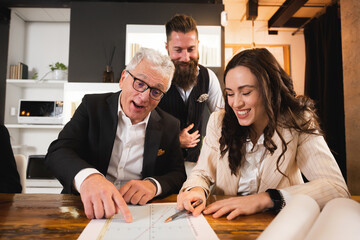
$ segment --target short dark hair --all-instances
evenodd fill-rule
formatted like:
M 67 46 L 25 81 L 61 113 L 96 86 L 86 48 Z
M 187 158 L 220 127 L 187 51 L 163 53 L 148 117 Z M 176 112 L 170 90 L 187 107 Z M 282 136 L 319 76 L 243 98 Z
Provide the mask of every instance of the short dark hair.
M 184 34 L 195 30 L 196 36 L 198 39 L 198 33 L 196 20 L 191 17 L 183 14 L 177 14 L 171 18 L 165 25 L 166 28 L 167 42 L 169 42 L 171 34 L 173 31 L 178 32 L 184 33 Z

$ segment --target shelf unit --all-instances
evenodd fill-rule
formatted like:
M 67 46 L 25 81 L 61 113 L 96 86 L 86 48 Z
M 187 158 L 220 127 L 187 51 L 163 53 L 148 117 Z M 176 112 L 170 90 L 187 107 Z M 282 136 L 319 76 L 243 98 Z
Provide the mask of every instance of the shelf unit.
M 31 155 L 46 154 L 47 149 L 51 142 L 57 138 L 58 134 L 62 129 L 65 123 L 69 121 L 75 109 L 80 103 L 82 98 L 85 94 L 92 93 L 114 92 L 119 91 L 119 87 L 118 83 L 68 83 L 67 81 L 51 80 L 38 81 L 36 80 L 28 80 L 8 79 L 6 87 L 5 118 L 5 124 L 9 131 L 11 136 L 11 140 L 14 151 L 14 153 L 23 154 L 27 156 Z M 63 124 L 52 125 L 48 124 L 44 125 L 40 124 L 19 124 L 17 119 L 19 102 L 20 99 L 39 100 L 64 100 L 63 117 Z
M 46 22 L 26 20 L 21 17 L 24 15 L 17 13 L 17 8 L 11 8 L 11 21 L 9 31 L 9 40 L 7 66 L 8 71 L 7 76 L 9 78 L 9 73 L 10 65 L 15 65 L 21 62 L 28 65 L 29 77 L 37 75 L 43 80 L 24 79 L 7 79 L 6 82 L 4 122 L 10 133 L 10 138 L 14 154 L 24 154 L 28 160 L 28 155 L 43 155 L 47 153 L 47 149 L 52 141 L 56 139 L 63 126 L 62 124 L 53 125 L 49 124 L 18 124 L 19 99 L 34 100 L 49 100 L 51 101 L 64 99 L 64 86 L 67 81 L 63 80 L 45 79 L 45 77 L 49 78 L 53 78 L 49 68 L 49 64 L 57 62 L 61 62 L 68 66 L 69 53 L 70 27 L 70 22 L 58 21 L 57 20 Z M 26 192 L 33 193 L 41 192 L 48 193 L 59 193 L 61 190 L 61 186 L 56 180 L 42 181 L 34 181 L 28 179 L 26 185 Z M 54 181 L 55 185 L 50 182 Z
M 18 129 L 62 129 L 64 125 L 53 125 L 47 124 L 49 125 L 37 124 L 6 124 L 6 127 L 9 129 L 13 129 L 11 128 Z
M 27 157 L 33 154 L 46 154 L 48 147 L 52 141 L 56 139 L 58 134 L 63 127 L 63 125 L 54 125 L 48 124 L 44 125 L 38 124 L 19 124 L 17 119 L 19 108 L 19 99 L 38 100 L 64 100 L 64 86 L 67 81 L 53 80 L 46 80 L 40 81 L 36 80 L 12 79 L 8 79 L 6 82 L 5 116 L 5 125 L 9 130 L 14 153 L 22 154 Z
M 23 79 L 7 79 L 7 84 L 9 84 L 13 85 L 17 87 L 26 88 L 31 87 L 31 88 L 35 87 L 42 88 L 63 88 L 65 82 L 68 82 L 64 80 L 43 80 Z

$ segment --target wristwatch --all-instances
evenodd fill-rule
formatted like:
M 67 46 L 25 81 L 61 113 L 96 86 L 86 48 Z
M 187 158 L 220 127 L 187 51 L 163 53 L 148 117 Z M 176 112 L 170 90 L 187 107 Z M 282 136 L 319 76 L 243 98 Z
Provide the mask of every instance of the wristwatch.
M 274 206 L 268 210 L 279 211 L 285 206 L 285 202 L 283 197 L 280 191 L 276 189 L 269 189 L 265 191 L 268 193 L 269 193 L 270 197 L 274 204 Z
M 151 178 L 146 178 L 143 180 L 147 180 L 151 182 L 155 187 L 156 188 L 155 195 L 157 194 L 158 188 L 156 182 Z

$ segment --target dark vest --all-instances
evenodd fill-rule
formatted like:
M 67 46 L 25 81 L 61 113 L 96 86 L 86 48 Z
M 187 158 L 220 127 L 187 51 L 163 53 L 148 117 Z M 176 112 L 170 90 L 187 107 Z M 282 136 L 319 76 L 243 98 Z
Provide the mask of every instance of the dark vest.
M 203 114 L 206 102 L 206 101 L 201 102 L 197 101 L 202 94 L 208 94 L 209 90 L 209 76 L 207 68 L 199 65 L 200 69 L 199 74 L 197 79 L 197 83 L 192 90 L 186 103 L 182 99 L 179 92 L 174 84 L 172 84 L 168 92 L 164 96 L 158 105 L 160 108 L 174 116 L 180 120 L 180 124 L 181 130 L 186 127 L 193 123 L 194 123 L 194 127 L 190 130 L 190 134 L 199 129 L 200 139 L 202 139 L 202 132 L 201 134 Z M 195 148 L 183 149 L 184 156 L 186 161 L 196 162 L 200 153 L 201 141 L 200 141 Z

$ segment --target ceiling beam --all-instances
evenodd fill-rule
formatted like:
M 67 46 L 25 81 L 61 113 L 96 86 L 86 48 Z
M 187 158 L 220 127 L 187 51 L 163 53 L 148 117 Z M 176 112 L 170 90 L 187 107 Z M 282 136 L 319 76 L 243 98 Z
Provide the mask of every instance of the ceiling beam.
M 289 19 L 283 26 L 283 27 L 288 28 L 297 28 L 302 25 L 310 19 L 311 18 L 299 17 L 293 17 Z
M 69 8 L 72 1 L 68 0 L 2 0 L 0 4 L 5 7 L 11 7 L 28 8 L 26 7 L 35 8 Z
M 270 19 L 268 22 L 268 28 L 277 27 L 285 27 L 286 24 L 291 18 L 308 0 L 286 0 L 275 13 Z

